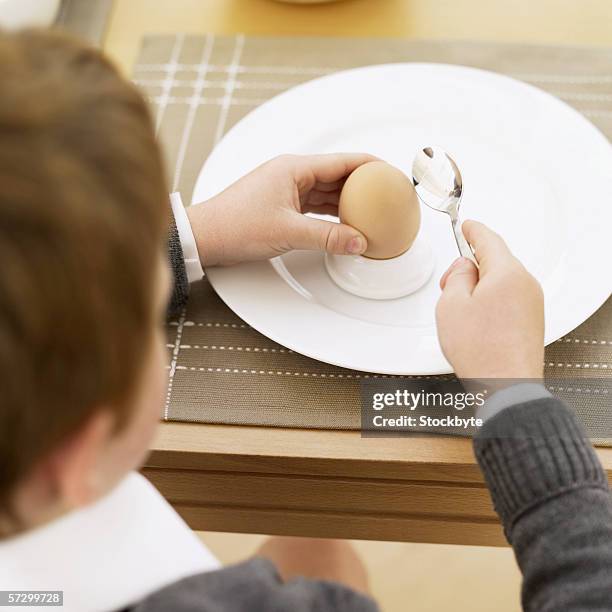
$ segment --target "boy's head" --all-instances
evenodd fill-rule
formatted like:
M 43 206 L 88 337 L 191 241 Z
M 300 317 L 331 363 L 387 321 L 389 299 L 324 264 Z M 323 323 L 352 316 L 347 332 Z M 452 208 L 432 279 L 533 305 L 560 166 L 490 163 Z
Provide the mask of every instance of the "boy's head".
M 0 35 L 0 531 L 10 532 L 38 523 L 100 495 L 142 460 L 159 414 L 163 394 L 165 353 L 159 324 L 165 311 L 168 275 L 163 258 L 168 205 L 165 177 L 147 106 L 135 89 L 96 51 L 57 34 L 34 31 Z

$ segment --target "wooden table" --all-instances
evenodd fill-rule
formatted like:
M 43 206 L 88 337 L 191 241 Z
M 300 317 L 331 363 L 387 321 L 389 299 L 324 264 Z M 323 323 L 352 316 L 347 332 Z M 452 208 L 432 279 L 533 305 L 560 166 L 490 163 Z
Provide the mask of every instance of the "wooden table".
M 397 439 L 362 439 L 358 433 L 267 428 L 163 423 L 144 472 L 194 529 L 289 535 L 484 545 L 503 545 L 505 541 L 472 452 L 470 440 L 448 437 Z M 612 449 L 597 449 L 608 475 L 612 475 Z
M 504 538 L 473 456 L 470 440 L 449 438 L 362 439 L 358 433 L 170 423 L 162 423 L 144 472 L 194 529 L 347 538 L 492 545 L 504 544 Z M 576 44 L 612 44 L 612 2 L 608 0 L 487 0 L 345 0 L 336 4 L 305 7 L 278 4 L 270 0 L 116 0 L 105 42 L 105 49 L 128 74 L 144 33 L 201 32 L 294 35 L 395 36 Z M 612 477 L 612 449 L 598 449 L 608 474 Z

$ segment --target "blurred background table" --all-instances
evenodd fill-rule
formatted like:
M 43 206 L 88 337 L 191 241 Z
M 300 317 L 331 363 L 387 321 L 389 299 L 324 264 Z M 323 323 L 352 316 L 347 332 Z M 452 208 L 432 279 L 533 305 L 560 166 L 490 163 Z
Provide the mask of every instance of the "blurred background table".
M 145 472 L 195 529 L 371 539 L 501 545 L 504 540 L 472 454 L 469 440 L 439 437 L 426 439 L 362 440 L 357 432 L 342 432 L 177 423 L 163 423 Z M 114 0 L 103 48 L 130 74 L 143 35 L 156 33 L 234 33 L 282 35 L 330 35 L 462 39 L 504 42 L 590 44 L 612 44 L 612 4 L 607 0 L 583 0 L 578 10 L 572 0 L 488 0 L 462 0 L 343 0 L 329 4 L 299 6 L 264 0 Z M 607 468 L 612 470 L 612 449 L 599 450 Z
M 237 33 L 271 35 L 314 35 L 428 38 L 547 44 L 612 45 L 612 2 L 606 0 L 499 0 L 342 0 L 328 4 L 298 6 L 267 0 L 115 0 L 104 46 L 127 73 L 134 63 L 142 35 L 157 33 L 198 33 L 209 31 L 221 34 Z

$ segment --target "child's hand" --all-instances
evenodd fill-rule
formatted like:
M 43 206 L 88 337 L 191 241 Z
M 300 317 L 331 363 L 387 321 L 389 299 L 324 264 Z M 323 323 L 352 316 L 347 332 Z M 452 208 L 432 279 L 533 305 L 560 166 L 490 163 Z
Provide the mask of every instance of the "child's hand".
M 189 207 L 187 211 L 194 233 L 201 261 L 204 266 L 223 265 L 270 258 L 294 249 L 320 250 L 340 254 L 360 254 L 367 249 L 366 239 L 359 231 L 349 226 L 307 217 L 302 213 L 313 212 L 337 216 L 339 196 L 346 177 L 359 166 L 376 158 L 363 154 L 330 154 L 306 156 L 284 155 L 271 160 L 256 169 L 207 202 Z
M 459 258 L 443 276 L 440 283 L 443 292 L 436 310 L 438 331 L 443 351 L 459 378 L 522 378 L 541 379 L 543 375 L 544 343 L 544 301 L 540 285 L 511 253 L 502 238 L 481 223 L 466 221 L 463 225 L 465 236 L 473 247 L 480 266 L 479 270 L 467 259 Z

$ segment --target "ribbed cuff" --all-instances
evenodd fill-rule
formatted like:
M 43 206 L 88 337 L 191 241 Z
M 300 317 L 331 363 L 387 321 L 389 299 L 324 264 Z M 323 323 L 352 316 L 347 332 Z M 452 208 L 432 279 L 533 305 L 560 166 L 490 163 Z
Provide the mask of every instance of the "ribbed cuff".
M 511 541 L 511 531 L 515 522 L 523 513 L 553 497 L 584 487 L 608 489 L 606 475 L 582 427 L 571 410 L 556 398 L 542 398 L 507 408 L 485 423 L 474 439 L 474 451 L 488 485 L 495 508 L 503 522 L 507 537 Z
M 173 277 L 173 286 L 167 311 L 169 317 L 177 316 L 188 300 L 189 292 L 189 284 L 186 272 L 182 249 L 176 226 L 173 217 L 170 220 L 168 247 L 168 255 Z

